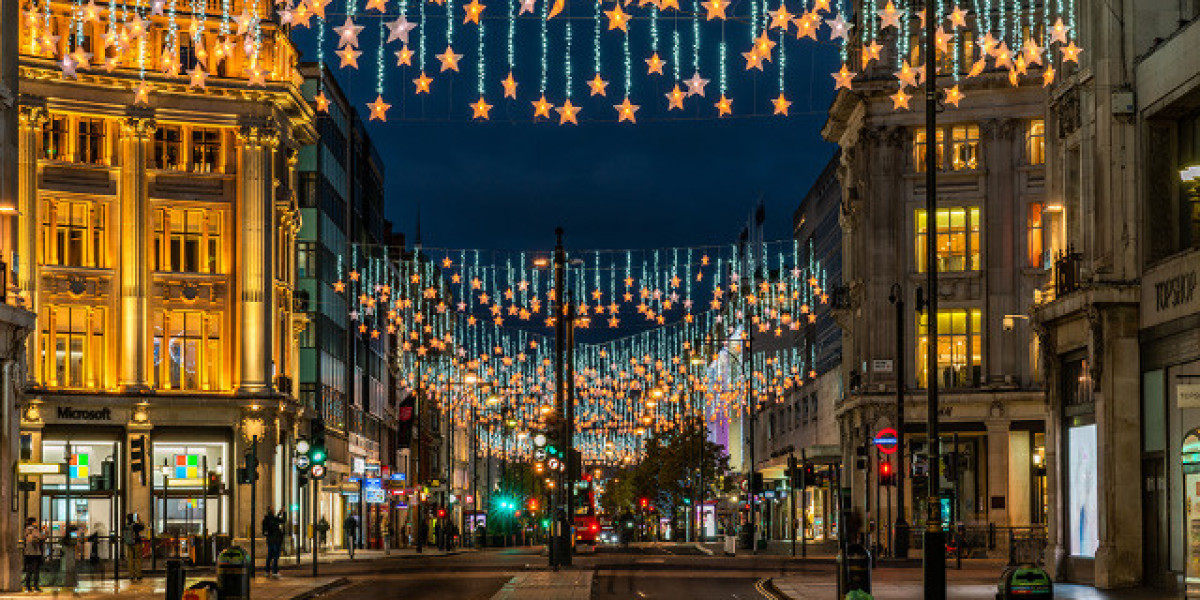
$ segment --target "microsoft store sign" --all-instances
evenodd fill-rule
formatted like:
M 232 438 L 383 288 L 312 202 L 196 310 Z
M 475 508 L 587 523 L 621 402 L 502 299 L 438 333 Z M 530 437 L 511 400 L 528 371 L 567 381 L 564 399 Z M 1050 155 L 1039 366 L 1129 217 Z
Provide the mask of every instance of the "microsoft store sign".
M 114 412 L 110 407 L 96 408 L 79 408 L 68 406 L 59 406 L 51 413 L 60 421 L 106 422 L 110 422 L 114 420 Z

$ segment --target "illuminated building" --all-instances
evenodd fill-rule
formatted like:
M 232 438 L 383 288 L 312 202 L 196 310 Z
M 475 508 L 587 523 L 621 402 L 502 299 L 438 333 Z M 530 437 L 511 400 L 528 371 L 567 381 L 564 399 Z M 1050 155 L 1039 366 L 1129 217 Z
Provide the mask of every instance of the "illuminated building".
M 840 91 L 834 102 L 822 135 L 841 149 L 842 290 L 838 290 L 837 318 L 844 331 L 842 353 L 844 396 L 835 409 L 842 440 L 843 486 L 851 488 L 854 508 L 866 522 L 887 523 L 888 491 L 879 487 L 879 453 L 870 442 L 881 429 L 896 425 L 897 318 L 903 326 L 906 458 L 903 493 L 908 522 L 917 536 L 925 524 L 928 473 L 940 472 L 925 462 L 926 386 L 930 376 L 939 381 L 943 462 L 949 466 L 940 482 L 943 518 L 963 526 L 973 546 L 980 547 L 978 532 L 994 527 L 1040 528 L 1046 521 L 1046 482 L 1044 464 L 1047 413 L 1039 349 L 1028 319 L 1030 309 L 1050 278 L 1047 257 L 1062 245 L 1063 210 L 1045 194 L 1045 96 L 1041 66 L 1031 66 L 1019 77 L 997 67 L 959 83 L 966 99 L 938 114 L 934 140 L 926 139 L 924 104 L 897 108 L 895 64 L 925 64 L 920 43 L 912 43 L 905 57 L 889 53 L 862 72 L 853 92 Z M 925 237 L 935 231 L 939 282 L 937 365 L 927 365 L 926 313 L 916 310 L 917 291 L 926 279 Z M 939 88 L 955 84 L 951 71 L 964 75 L 980 54 L 978 44 L 963 44 L 941 54 Z M 938 169 L 937 214 L 926 215 L 925 171 Z M 890 527 L 871 530 L 870 537 L 890 549 Z M 889 299 L 897 284 L 906 306 L 901 316 Z M 936 165 L 925 164 L 928 143 L 936 144 Z M 1004 555 L 1006 537 L 987 550 Z M 848 63 L 862 64 L 855 48 Z
M 276 463 L 290 455 L 301 411 L 296 399 L 297 338 L 306 321 L 293 310 L 295 237 L 301 223 L 295 198 L 297 150 L 313 139 L 312 111 L 300 95 L 295 51 L 268 2 L 171 2 L 81 5 L 54 1 L 29 6 L 22 16 L 20 52 L 19 228 L 14 252 L 20 301 L 37 315 L 37 330 L 29 339 L 30 370 L 21 441 L 29 462 L 61 463 L 69 474 L 43 476 L 28 501 L 28 512 L 51 526 L 56 538 L 67 522 L 106 534 L 126 515 L 134 514 L 157 535 L 223 533 L 244 537 L 251 519 L 249 485 L 239 485 L 234 477 L 254 439 L 258 439 L 257 511 L 292 505 L 295 489 L 289 470 Z M 138 448 L 144 449 L 144 474 L 132 471 Z M 114 480 L 110 491 L 99 480 L 109 472 Z

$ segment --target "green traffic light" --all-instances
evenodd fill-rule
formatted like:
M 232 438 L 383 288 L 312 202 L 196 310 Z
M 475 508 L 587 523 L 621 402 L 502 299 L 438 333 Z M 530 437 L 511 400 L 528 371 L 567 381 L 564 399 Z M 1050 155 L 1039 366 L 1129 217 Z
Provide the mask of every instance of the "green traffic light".
M 321 464 L 326 460 L 326 454 L 324 449 L 313 448 L 310 457 L 313 464 Z
M 549 455 L 557 455 L 558 451 L 555 445 L 547 445 L 546 450 Z

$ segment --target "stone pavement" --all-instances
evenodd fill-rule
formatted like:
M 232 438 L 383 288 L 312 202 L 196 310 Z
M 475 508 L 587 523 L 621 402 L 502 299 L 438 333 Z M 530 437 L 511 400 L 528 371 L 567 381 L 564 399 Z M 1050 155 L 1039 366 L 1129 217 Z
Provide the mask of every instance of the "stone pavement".
M 516 575 L 493 596 L 491 600 L 589 600 L 594 572 L 590 569 L 584 570 L 573 570 L 565 569 L 557 571 L 548 570 L 527 572 Z
M 86 600 L 96 599 L 113 600 L 137 600 L 162 599 L 165 594 L 165 577 L 149 577 L 137 584 L 124 579 L 116 583 L 109 581 L 82 581 L 75 589 L 43 587 L 42 593 L 0 593 L 0 600 L 61 596 Z M 298 577 L 285 577 L 274 579 L 259 577 L 252 582 L 252 597 L 256 600 L 306 600 L 324 592 L 347 584 L 348 580 L 343 577 L 308 578 Z M 187 586 L 211 577 L 187 578 Z

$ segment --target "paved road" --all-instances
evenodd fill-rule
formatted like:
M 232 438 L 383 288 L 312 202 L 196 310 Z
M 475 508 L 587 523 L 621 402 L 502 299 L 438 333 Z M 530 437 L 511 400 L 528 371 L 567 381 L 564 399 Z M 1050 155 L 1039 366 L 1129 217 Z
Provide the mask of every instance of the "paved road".
M 694 599 L 699 600 L 761 600 L 770 598 L 755 587 L 763 578 L 754 574 L 702 571 L 644 571 L 632 570 L 610 571 L 598 570 L 593 581 L 592 600 L 634 599 L 665 600 Z
M 380 576 L 352 577 L 352 584 L 333 593 L 321 596 L 323 600 L 397 599 L 412 600 L 489 600 L 511 578 L 511 574 L 497 573 L 467 573 L 411 574 Z

